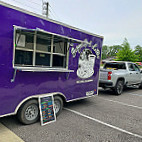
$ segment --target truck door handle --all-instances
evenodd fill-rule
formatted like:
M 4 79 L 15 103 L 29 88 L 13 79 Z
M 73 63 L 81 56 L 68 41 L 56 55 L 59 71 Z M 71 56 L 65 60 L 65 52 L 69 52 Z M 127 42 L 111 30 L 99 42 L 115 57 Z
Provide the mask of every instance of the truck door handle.
M 138 74 L 137 72 L 136 74 Z
M 131 72 L 130 74 L 132 74 Z

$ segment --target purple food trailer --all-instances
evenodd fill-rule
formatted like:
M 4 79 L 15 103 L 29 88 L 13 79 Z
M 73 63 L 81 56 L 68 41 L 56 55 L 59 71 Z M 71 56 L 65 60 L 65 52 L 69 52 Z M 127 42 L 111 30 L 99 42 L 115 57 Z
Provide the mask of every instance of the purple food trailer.
M 30 124 L 36 122 L 39 117 L 39 113 L 38 100 L 39 96 L 54 95 L 55 112 L 57 116 L 61 111 L 63 106 L 63 102 L 67 102 L 71 101 L 85 98 L 97 95 L 98 91 L 98 85 L 99 73 L 101 54 L 101 50 L 103 39 L 103 37 L 90 33 L 50 19 L 38 15 L 8 4 L 0 2 L 0 50 L 0 117 L 17 114 L 19 120 L 25 124 Z

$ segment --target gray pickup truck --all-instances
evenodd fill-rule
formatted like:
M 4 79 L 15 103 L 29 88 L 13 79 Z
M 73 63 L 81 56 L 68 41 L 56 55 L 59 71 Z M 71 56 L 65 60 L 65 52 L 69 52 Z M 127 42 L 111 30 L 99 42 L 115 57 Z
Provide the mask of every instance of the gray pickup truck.
M 114 91 L 116 95 L 120 95 L 123 91 L 123 88 L 126 87 L 137 85 L 140 89 L 142 86 L 142 73 L 138 66 L 134 63 L 130 62 L 116 61 L 112 61 L 110 62 L 106 62 L 104 65 L 103 69 L 100 69 L 100 76 L 99 83 L 99 87 L 106 88 L 110 88 Z

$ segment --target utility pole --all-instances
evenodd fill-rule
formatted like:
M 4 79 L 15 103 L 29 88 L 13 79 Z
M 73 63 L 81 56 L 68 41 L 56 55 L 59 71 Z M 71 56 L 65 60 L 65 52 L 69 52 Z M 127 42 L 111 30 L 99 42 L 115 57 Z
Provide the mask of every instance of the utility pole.
M 42 14 L 48 18 L 49 14 L 49 3 L 47 1 L 43 0 L 42 1 Z

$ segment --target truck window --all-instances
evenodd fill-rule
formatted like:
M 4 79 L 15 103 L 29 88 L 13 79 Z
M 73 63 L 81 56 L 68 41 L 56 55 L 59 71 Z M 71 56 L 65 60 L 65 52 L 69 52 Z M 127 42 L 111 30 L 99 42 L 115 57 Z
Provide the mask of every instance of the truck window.
M 140 69 L 136 66 L 138 65 L 133 64 L 135 71 L 140 71 Z
M 67 51 L 68 39 L 66 39 L 62 37 L 50 34 L 32 30 L 22 29 L 16 29 L 15 32 L 15 36 L 14 41 L 15 45 L 14 58 L 14 65 L 19 66 L 29 66 L 48 67 L 55 67 L 53 68 L 59 67 L 66 68 L 67 64 Z
M 126 69 L 125 63 L 111 62 L 112 63 L 107 63 L 104 65 L 104 69 Z
M 134 67 L 132 63 L 128 63 L 128 67 L 129 71 L 135 71 Z

